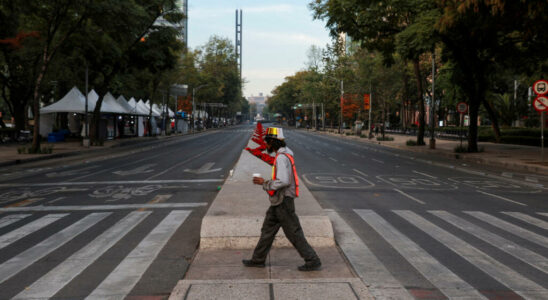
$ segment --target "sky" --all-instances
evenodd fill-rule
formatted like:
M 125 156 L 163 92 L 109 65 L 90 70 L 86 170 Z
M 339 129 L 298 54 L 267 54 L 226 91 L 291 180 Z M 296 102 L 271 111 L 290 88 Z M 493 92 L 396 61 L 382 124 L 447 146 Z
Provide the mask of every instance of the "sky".
M 308 7 L 309 0 L 278 1 L 250 0 L 188 0 L 188 45 L 192 50 L 204 45 L 212 35 L 230 39 L 234 44 L 235 34 L 235 9 L 241 9 L 243 13 L 242 29 L 242 71 L 245 82 L 244 97 L 257 96 L 261 93 L 265 95 L 271 95 L 274 88 L 283 83 L 285 77 L 293 75 L 298 71 L 305 69 L 307 60 L 307 53 L 312 45 L 323 48 L 332 41 L 322 20 L 313 20 L 312 12 Z

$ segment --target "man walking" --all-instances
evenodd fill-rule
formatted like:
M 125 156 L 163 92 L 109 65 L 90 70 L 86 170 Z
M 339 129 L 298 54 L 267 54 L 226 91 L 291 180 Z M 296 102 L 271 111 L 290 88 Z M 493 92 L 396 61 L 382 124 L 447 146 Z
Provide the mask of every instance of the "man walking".
M 276 234 L 281 226 L 286 237 L 296 249 L 300 255 L 305 261 L 304 265 L 297 267 L 301 271 L 308 271 L 319 270 L 321 266 L 321 262 L 315 251 L 308 243 L 305 237 L 298 218 L 295 213 L 294 198 L 298 197 L 298 178 L 293 157 L 293 153 L 285 144 L 282 128 L 270 127 L 267 131 L 265 138 L 267 145 L 267 151 L 270 153 L 276 152 L 276 156 L 274 161 L 271 180 L 265 180 L 260 177 L 253 177 L 253 184 L 262 185 L 264 190 L 269 194 L 269 198 L 271 205 L 267 211 L 261 230 L 261 236 L 251 259 L 242 261 L 245 266 L 250 267 L 264 267 L 266 258 L 274 240 Z

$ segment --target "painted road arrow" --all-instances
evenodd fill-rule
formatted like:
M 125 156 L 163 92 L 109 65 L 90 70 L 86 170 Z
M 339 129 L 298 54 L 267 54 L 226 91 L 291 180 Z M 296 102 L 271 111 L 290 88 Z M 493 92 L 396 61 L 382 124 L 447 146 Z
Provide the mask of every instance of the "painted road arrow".
M 147 169 L 154 166 L 157 164 L 146 164 L 132 170 L 124 171 L 117 171 L 113 172 L 114 174 L 123 176 L 139 174 L 148 173 L 149 173 L 155 170 L 149 169 Z
M 210 162 L 209 162 L 205 164 L 200 168 L 195 170 L 189 169 L 185 169 L 184 172 L 187 172 L 197 174 L 203 174 L 207 173 L 216 172 L 222 170 L 222 168 L 211 169 L 211 167 L 216 163 Z

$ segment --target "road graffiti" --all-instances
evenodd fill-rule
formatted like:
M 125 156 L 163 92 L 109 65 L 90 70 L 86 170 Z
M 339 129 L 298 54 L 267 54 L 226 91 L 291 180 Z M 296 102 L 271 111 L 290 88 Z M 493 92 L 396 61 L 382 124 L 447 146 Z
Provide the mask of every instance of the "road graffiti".
M 472 177 L 453 177 L 448 179 L 456 183 L 457 183 L 466 185 L 476 189 L 489 190 L 494 190 L 507 192 L 530 193 L 537 193 L 541 191 L 535 188 L 527 187 L 507 181 L 503 180 L 499 180 L 490 178 Z
M 80 188 L 70 187 L 60 186 L 62 187 L 56 186 L 58 187 L 50 187 L 36 190 L 32 191 L 29 188 L 13 190 L 0 194 L 0 204 L 31 198 L 41 197 L 43 196 L 50 195 L 63 192 L 68 192 L 87 191 L 89 188 Z
M 116 201 L 124 199 L 129 199 L 135 196 L 144 196 L 149 194 L 162 188 L 162 185 L 149 185 L 138 187 L 128 186 L 117 185 L 113 186 L 109 186 L 98 189 L 92 192 L 89 196 L 93 198 L 111 198 L 106 200 L 108 202 Z
M 330 173 L 310 173 L 303 175 L 303 179 L 309 184 L 313 186 L 326 187 L 331 188 L 354 189 L 360 189 L 373 187 L 375 184 L 362 177 L 350 174 Z
M 378 175 L 377 178 L 400 189 L 405 189 L 428 190 L 454 190 L 458 188 L 451 184 L 432 178 L 416 177 L 412 176 L 396 175 Z

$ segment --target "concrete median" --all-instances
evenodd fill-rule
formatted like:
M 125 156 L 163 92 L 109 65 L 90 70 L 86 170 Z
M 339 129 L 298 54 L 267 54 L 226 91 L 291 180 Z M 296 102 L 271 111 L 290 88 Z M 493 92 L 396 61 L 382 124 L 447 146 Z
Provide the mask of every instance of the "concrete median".
M 202 221 L 200 244 L 200 248 L 216 248 L 243 249 L 255 247 L 260 235 L 260 231 L 264 217 L 269 205 L 268 197 L 261 187 L 252 183 L 252 174 L 260 173 L 263 178 L 271 178 L 271 167 L 245 150 L 243 150 L 231 176 L 227 179 Z M 335 246 L 332 224 L 316 200 L 299 177 L 300 187 L 300 196 L 295 200 L 296 212 L 300 219 L 303 230 L 308 241 L 313 247 Z M 272 247 L 290 247 L 290 243 L 285 237 L 281 229 Z M 250 139 L 248 145 L 251 149 L 259 146 Z M 297 171 L 299 166 L 298 156 L 296 159 Z

